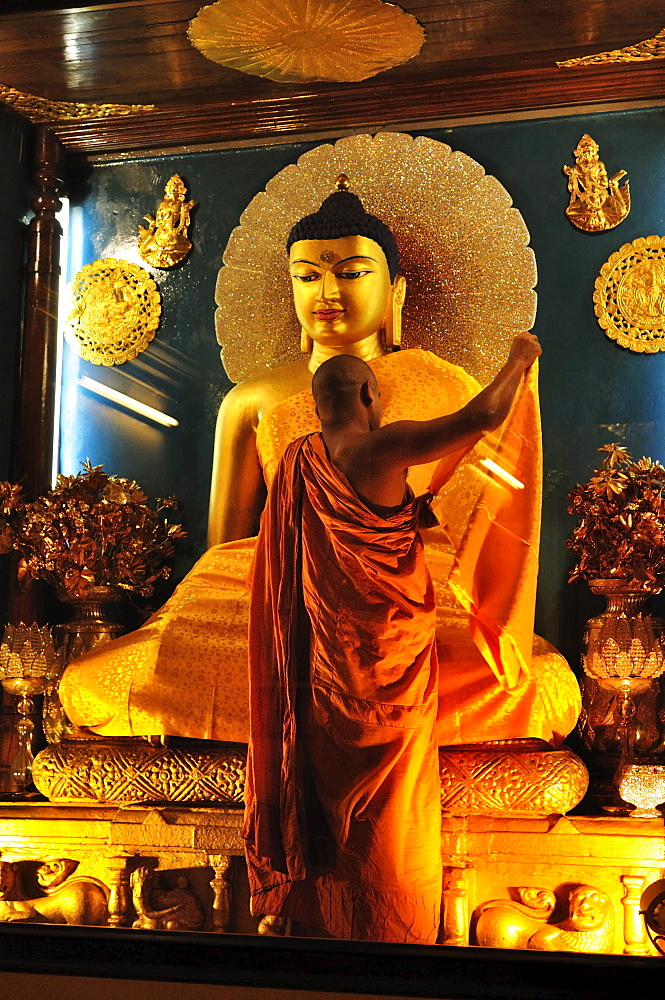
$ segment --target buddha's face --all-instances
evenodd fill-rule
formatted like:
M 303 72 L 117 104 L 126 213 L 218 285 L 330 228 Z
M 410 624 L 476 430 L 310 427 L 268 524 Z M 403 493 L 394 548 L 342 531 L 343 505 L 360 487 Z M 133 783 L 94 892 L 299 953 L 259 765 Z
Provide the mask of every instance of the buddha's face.
M 383 251 L 377 243 L 365 236 L 350 236 L 328 240 L 302 240 L 293 244 L 290 251 L 290 269 L 296 313 L 304 331 L 319 345 L 344 351 L 345 346 L 365 339 L 378 332 L 383 324 L 391 302 L 392 288 L 387 262 Z

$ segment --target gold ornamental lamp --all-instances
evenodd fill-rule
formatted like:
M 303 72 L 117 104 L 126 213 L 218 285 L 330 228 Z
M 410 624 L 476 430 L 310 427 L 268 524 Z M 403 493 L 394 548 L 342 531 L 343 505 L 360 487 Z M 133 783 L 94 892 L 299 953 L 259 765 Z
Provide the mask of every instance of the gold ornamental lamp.
M 579 519 L 567 543 L 578 559 L 569 580 L 586 579 L 592 592 L 606 598 L 608 608 L 586 623 L 582 661 L 582 711 L 578 725 L 581 742 L 588 753 L 594 797 L 604 810 L 625 812 L 628 804 L 637 806 L 637 815 L 654 815 L 653 808 L 665 800 L 665 721 L 661 712 L 665 667 L 665 620 L 648 612 L 648 597 L 659 594 L 665 582 L 665 467 L 646 457 L 635 460 L 620 443 L 611 443 L 599 449 L 605 458 L 586 483 L 575 486 L 569 494 L 569 512 Z
M 0 650 L 0 681 L 4 689 L 11 695 L 19 698 L 16 728 L 18 736 L 18 750 L 10 765 L 11 776 L 21 792 L 31 783 L 33 758 L 32 752 L 34 697 L 45 692 L 49 686 L 61 674 L 62 662 L 60 652 L 55 650 L 49 627 L 19 623 L 15 625 L 10 624 L 6 626 Z

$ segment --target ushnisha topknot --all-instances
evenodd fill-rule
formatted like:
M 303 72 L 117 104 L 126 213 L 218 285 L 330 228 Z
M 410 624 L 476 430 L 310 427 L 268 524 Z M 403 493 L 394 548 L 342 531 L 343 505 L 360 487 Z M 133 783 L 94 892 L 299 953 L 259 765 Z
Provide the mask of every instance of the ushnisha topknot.
M 304 217 L 293 226 L 287 240 L 286 249 L 288 254 L 293 243 L 302 240 L 321 240 L 336 239 L 349 236 L 363 236 L 373 240 L 382 248 L 387 261 L 392 283 L 399 272 L 399 259 L 396 241 L 387 226 L 375 216 L 366 212 L 358 196 L 347 190 L 348 180 L 344 174 L 337 181 L 338 190 L 327 197 L 317 212 Z

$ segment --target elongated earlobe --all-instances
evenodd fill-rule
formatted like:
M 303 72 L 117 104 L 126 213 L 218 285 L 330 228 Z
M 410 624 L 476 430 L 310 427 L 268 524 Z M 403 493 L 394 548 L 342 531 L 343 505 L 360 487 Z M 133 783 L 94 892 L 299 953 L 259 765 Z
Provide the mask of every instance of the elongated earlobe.
M 401 347 L 402 323 L 402 311 L 405 299 L 406 289 L 406 279 L 398 274 L 393 285 L 391 301 L 381 332 L 382 346 L 388 351 Z
M 301 328 L 301 335 L 300 348 L 301 352 L 306 354 L 311 355 L 313 347 L 313 343 L 310 335 L 306 332 L 304 328 Z

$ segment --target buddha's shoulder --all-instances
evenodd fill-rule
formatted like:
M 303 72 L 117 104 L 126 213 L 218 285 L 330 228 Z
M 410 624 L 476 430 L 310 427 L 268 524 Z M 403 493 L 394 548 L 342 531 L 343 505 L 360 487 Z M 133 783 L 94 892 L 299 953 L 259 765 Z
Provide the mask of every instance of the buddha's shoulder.
M 294 362 L 258 373 L 235 385 L 225 396 L 222 404 L 225 410 L 252 408 L 262 413 L 275 404 L 309 387 L 312 379 L 305 358 Z
M 477 381 L 461 367 L 450 362 L 430 351 L 420 348 L 405 348 L 378 359 L 380 367 L 386 372 L 397 378 L 411 378 L 420 379 L 428 377 L 438 381 L 445 381 L 458 384 L 474 392 L 478 391 L 480 387 Z

